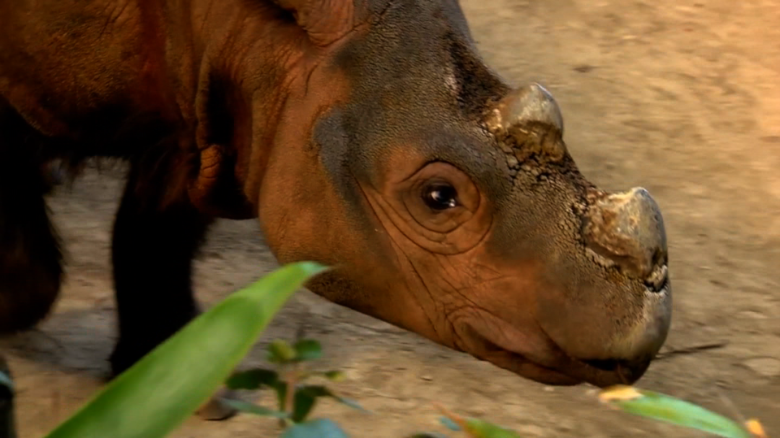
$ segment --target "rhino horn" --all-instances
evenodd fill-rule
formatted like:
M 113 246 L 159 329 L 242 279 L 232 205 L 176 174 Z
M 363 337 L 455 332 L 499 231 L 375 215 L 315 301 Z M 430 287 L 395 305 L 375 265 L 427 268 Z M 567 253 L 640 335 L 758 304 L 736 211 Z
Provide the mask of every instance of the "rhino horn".
M 555 161 L 562 159 L 565 154 L 565 145 L 562 139 L 563 135 L 563 119 L 559 106 L 551 94 L 543 87 L 535 82 L 511 91 L 491 107 L 485 116 L 485 124 L 489 131 L 495 135 L 501 147 L 507 151 L 511 150 L 522 161 L 519 155 L 526 156 L 534 155 L 543 156 L 548 160 Z

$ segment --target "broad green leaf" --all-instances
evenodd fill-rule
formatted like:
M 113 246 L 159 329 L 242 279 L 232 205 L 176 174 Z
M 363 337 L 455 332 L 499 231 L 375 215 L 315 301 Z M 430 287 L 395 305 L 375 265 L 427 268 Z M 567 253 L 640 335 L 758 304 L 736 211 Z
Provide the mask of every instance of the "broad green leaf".
M 87 404 L 48 435 L 47 438 L 75 438 L 98 437 L 125 438 L 162 438 L 175 429 L 210 398 L 247 353 L 275 315 L 293 293 L 310 278 L 326 270 L 322 265 L 311 262 L 300 262 L 283 266 L 246 288 L 235 292 L 191 322 L 110 383 Z
M 328 419 L 315 419 L 302 423 L 296 424 L 286 429 L 280 438 L 349 438 L 345 431 L 333 421 Z
M 254 404 L 236 400 L 224 400 L 224 403 L 239 411 L 259 416 L 281 418 L 288 418 L 289 416 L 287 413 L 275 410 L 273 410 L 260 406 Z
M 474 418 L 467 418 L 466 421 L 468 433 L 475 438 L 520 438 L 520 435 L 513 431 L 501 427 L 486 421 Z
M 293 401 L 293 413 L 291 418 L 293 422 L 299 423 L 305 420 L 315 406 L 318 396 L 309 391 L 304 388 L 296 391 Z
M 723 437 L 730 438 L 751 438 L 750 433 L 738 423 L 699 406 L 670 396 L 650 391 L 636 389 L 630 386 L 616 386 L 600 391 L 599 396 L 601 401 L 630 413 L 685 427 L 699 430 Z
M 264 386 L 275 388 L 279 382 L 278 372 L 272 370 L 257 368 L 235 373 L 226 380 L 226 386 L 231 389 L 238 389 L 255 390 Z
M 268 347 L 268 351 L 267 360 L 272 363 L 289 363 L 296 359 L 296 350 L 285 341 L 280 339 L 278 339 L 271 342 Z
M 294 347 L 296 354 L 295 361 L 309 361 L 319 359 L 322 355 L 322 349 L 319 341 L 311 339 L 304 339 L 295 343 Z

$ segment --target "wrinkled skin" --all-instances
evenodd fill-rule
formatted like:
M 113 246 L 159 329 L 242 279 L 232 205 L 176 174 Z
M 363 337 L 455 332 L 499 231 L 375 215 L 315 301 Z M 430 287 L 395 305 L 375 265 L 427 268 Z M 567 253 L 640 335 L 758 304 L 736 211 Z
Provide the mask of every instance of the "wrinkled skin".
M 59 158 L 76 170 L 86 157 L 115 157 L 130 161 L 131 170 L 115 223 L 112 252 L 121 337 L 111 358 L 114 371 L 121 372 L 198 313 L 190 284 L 191 260 L 214 218 L 259 218 L 269 246 L 281 263 L 312 259 L 337 268 L 308 284 L 311 290 L 332 301 L 386 321 L 539 382 L 562 385 L 586 382 L 601 386 L 640 379 L 666 338 L 672 312 L 665 231 L 659 208 L 643 188 L 613 195 L 598 190 L 580 174 L 564 143 L 561 112 L 550 94 L 535 83 L 513 89 L 481 62 L 458 4 L 453 1 L 387 0 L 309 0 L 142 1 L 0 0 L 0 15 L 9 26 L 0 30 L 0 244 L 0 329 L 11 332 L 32 326 L 49 312 L 59 290 L 62 272 L 58 241 L 49 224 L 42 195 L 47 189 L 46 163 Z

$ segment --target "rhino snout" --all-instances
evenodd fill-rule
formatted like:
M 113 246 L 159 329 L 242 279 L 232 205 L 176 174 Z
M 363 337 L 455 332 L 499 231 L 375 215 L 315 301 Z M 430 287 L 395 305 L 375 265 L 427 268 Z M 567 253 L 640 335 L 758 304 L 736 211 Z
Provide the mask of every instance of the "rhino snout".
M 587 247 L 600 256 L 615 264 L 629 277 L 644 281 L 649 288 L 657 291 L 662 289 L 666 280 L 667 247 L 665 230 L 662 216 L 659 207 L 648 191 L 643 188 L 633 188 L 627 192 L 605 196 L 593 203 L 584 228 Z

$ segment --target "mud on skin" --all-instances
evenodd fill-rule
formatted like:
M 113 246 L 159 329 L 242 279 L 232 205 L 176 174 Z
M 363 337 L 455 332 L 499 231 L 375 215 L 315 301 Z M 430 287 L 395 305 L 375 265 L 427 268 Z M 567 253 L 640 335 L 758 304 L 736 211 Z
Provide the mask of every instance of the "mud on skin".
M 639 187 L 620 194 L 604 193 L 581 176 L 563 140 L 563 117 L 553 97 L 537 83 L 512 87 L 481 61 L 458 3 L 452 1 L 386 0 L 277 0 L 178 1 L 0 2 L 0 13 L 10 25 L 0 31 L 0 193 L 0 326 L 6 333 L 30 328 L 50 312 L 60 288 L 62 265 L 57 238 L 45 207 L 48 162 L 61 159 L 75 173 L 86 158 L 116 158 L 128 161 L 131 168 L 114 227 L 112 257 L 120 336 L 110 363 L 120 373 L 199 313 L 191 285 L 192 260 L 210 225 L 216 218 L 258 218 L 269 246 L 280 263 L 311 259 L 340 268 L 308 284 L 311 290 L 332 301 L 389 322 L 533 380 L 551 384 L 590 383 L 601 386 L 639 380 L 665 340 L 672 315 L 667 250 L 662 214 L 650 194 Z

